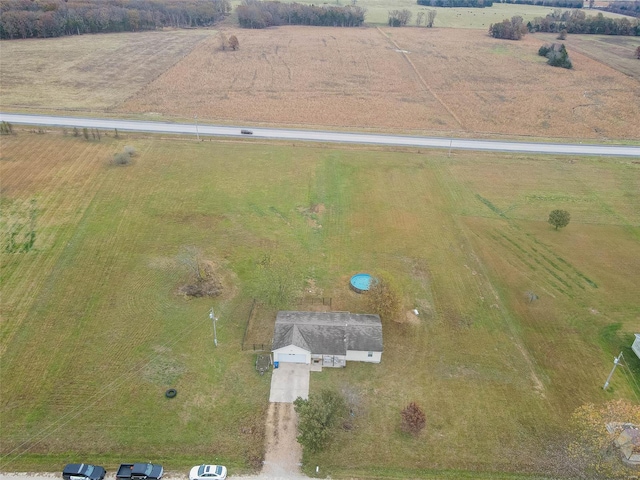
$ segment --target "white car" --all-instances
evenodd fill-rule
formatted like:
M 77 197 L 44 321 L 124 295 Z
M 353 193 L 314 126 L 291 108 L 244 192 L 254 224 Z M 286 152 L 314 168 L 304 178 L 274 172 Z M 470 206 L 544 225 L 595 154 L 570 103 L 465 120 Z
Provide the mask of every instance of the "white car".
M 215 465 L 202 465 L 198 466 L 195 466 L 190 470 L 189 477 L 190 480 L 223 480 L 227 478 L 227 469 L 225 466 Z

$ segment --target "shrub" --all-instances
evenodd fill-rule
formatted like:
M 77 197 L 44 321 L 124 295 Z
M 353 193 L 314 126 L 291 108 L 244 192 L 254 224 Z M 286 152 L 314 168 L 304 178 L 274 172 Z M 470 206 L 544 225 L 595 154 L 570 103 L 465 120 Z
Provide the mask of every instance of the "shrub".
M 554 43 L 550 45 L 544 45 L 539 49 L 538 53 L 540 56 L 544 56 L 548 58 L 548 65 L 571 69 L 573 64 L 569 58 L 568 53 L 564 44 L 558 44 Z
M 123 147 L 123 152 L 118 153 L 114 155 L 113 162 L 114 165 L 128 165 L 132 162 L 132 158 L 136 153 L 134 147 L 128 146 Z
M 402 419 L 402 430 L 413 435 L 417 435 L 426 425 L 426 417 L 424 411 L 415 402 L 411 402 L 401 413 Z

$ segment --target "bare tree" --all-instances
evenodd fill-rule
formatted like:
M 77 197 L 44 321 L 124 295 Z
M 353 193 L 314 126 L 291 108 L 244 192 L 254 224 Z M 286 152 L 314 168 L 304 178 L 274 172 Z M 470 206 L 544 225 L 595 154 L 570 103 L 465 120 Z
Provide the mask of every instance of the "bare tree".
M 228 45 L 228 40 L 226 36 L 223 32 L 220 32 L 219 36 L 220 46 L 221 50 L 225 51 Z
M 203 281 L 203 260 L 201 250 L 194 246 L 185 246 L 181 248 L 177 258 L 179 263 L 185 266 L 189 271 L 195 275 L 198 281 Z
M 229 38 L 229 45 L 231 49 L 235 51 L 236 50 L 239 48 L 239 43 L 237 38 L 235 35 L 231 35 Z
M 425 12 L 423 11 L 421 11 L 417 13 L 416 20 L 416 26 L 421 26 L 423 22 L 425 16 Z
M 427 20 L 426 25 L 428 28 L 432 28 L 436 17 L 437 11 L 435 10 L 429 10 L 427 16 Z

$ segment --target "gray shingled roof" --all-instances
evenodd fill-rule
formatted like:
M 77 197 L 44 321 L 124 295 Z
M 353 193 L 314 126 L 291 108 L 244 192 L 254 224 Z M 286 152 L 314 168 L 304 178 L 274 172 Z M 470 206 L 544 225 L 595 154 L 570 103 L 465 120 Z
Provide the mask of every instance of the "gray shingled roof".
M 312 312 L 280 311 L 277 315 L 273 343 L 273 350 L 288 346 L 294 345 L 309 351 L 313 354 L 340 355 L 346 355 L 346 350 L 383 352 L 382 327 L 379 315 L 359 314 L 353 314 L 346 312 Z

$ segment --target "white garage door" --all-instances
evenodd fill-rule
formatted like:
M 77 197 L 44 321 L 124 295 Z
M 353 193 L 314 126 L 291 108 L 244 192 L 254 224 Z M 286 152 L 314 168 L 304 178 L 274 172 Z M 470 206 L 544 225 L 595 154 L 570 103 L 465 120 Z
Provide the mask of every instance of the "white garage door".
M 306 363 L 306 355 L 304 354 L 287 354 L 279 353 L 278 356 L 277 360 L 283 363 Z

